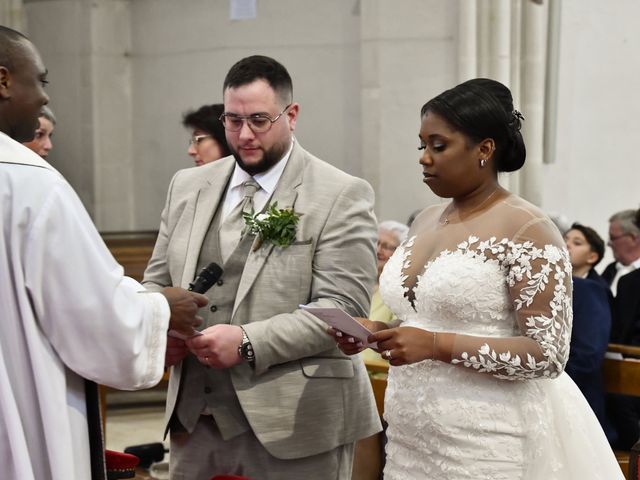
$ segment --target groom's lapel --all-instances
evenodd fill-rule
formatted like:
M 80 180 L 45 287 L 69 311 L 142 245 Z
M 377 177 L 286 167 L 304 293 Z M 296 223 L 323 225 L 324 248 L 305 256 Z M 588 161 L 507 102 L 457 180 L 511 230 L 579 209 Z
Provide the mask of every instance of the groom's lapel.
M 184 268 L 183 267 L 182 286 L 186 285 L 194 279 L 196 272 L 197 264 L 204 239 L 211 223 L 213 217 L 219 206 L 224 194 L 226 186 L 234 169 L 235 161 L 232 159 L 224 170 L 217 169 L 208 181 L 207 185 L 201 188 L 196 195 L 194 216 L 191 230 L 189 236 Z M 220 162 L 224 160 L 217 160 Z
M 272 205 L 277 203 L 277 209 L 290 208 L 294 208 L 299 188 L 302 184 L 305 161 L 305 151 L 295 142 L 292 153 L 268 205 Z M 238 307 L 253 285 L 258 275 L 274 248 L 282 248 L 266 242 L 254 251 L 253 246 L 247 258 L 238 289 L 232 315 L 232 319 Z

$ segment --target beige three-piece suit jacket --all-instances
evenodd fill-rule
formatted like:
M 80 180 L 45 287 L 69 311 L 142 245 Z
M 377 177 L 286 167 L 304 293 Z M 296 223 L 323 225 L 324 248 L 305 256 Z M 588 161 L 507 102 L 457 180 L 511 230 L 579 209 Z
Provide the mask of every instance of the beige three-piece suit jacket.
M 370 435 L 381 429 L 366 370 L 360 358 L 342 355 L 326 331 L 327 325 L 297 307 L 301 304 L 340 308 L 354 316 L 367 316 L 376 272 L 375 256 L 376 226 L 373 210 L 373 192 L 368 183 L 339 170 L 309 154 L 296 141 L 289 160 L 269 203 L 277 202 L 279 208 L 291 207 L 300 217 L 295 242 L 285 249 L 266 243 L 248 255 L 235 299 L 231 324 L 242 325 L 251 341 L 255 352 L 254 369 L 244 362 L 231 368 L 231 378 L 242 409 L 257 438 L 270 453 L 278 458 L 298 458 L 317 454 Z M 216 210 L 222 206 L 226 186 L 234 169 L 233 156 L 203 166 L 182 170 L 175 175 L 170 185 L 156 246 L 144 278 L 145 287 L 152 289 L 168 286 L 187 287 L 195 276 L 201 246 Z M 182 363 L 172 368 L 168 393 L 166 419 L 171 417 L 179 393 Z

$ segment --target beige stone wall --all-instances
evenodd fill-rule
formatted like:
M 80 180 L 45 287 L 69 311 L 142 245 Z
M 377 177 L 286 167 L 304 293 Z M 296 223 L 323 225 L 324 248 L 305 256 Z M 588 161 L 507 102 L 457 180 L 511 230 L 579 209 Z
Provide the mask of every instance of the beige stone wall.
M 462 31 L 475 19 L 481 33 L 494 18 L 486 11 L 524 11 L 532 6 L 530 0 L 486 0 L 469 19 L 468 4 L 450 0 L 257 0 L 257 18 L 241 21 L 229 19 L 229 0 L 23 0 L 27 31 L 41 51 L 51 73 L 50 97 L 59 121 L 51 160 L 70 179 L 102 230 L 156 229 L 169 180 L 176 170 L 192 165 L 186 153 L 187 133 L 181 127 L 181 114 L 187 109 L 221 100 L 221 86 L 226 71 L 238 58 L 255 53 L 272 55 L 287 66 L 294 80 L 295 98 L 302 106 L 296 135 L 306 148 L 340 168 L 367 179 L 376 189 L 378 217 L 404 220 L 415 208 L 439 201 L 421 183 L 417 144 L 420 105 L 468 74 L 467 64 L 482 68 L 482 57 L 502 61 L 503 52 L 479 32 L 476 47 L 467 37 L 461 46 Z M 562 0 L 557 46 L 558 67 L 554 81 L 557 98 L 551 124 L 555 140 L 544 152 L 554 163 L 540 164 L 543 145 L 535 144 L 537 168 L 533 195 L 542 207 L 594 226 L 604 235 L 610 212 L 639 205 L 635 176 L 635 131 L 640 111 L 640 96 L 636 91 L 640 34 L 633 22 L 640 12 L 640 4 L 634 0 L 618 0 L 614 7 L 598 0 Z M 515 78 L 521 70 L 517 59 L 511 65 Z M 536 112 L 543 107 L 532 101 L 526 107 Z M 18 2 L 2 0 L 0 8 Z

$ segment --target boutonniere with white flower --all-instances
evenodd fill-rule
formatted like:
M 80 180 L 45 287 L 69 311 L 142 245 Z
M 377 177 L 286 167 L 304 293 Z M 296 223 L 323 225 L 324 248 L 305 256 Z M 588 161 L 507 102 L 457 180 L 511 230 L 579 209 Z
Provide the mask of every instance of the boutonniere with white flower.
M 257 239 L 253 247 L 253 251 L 258 250 L 264 241 L 280 247 L 287 247 L 293 242 L 296 236 L 297 224 L 301 215 L 294 213 L 292 208 L 277 209 L 277 201 L 263 213 L 243 213 L 243 218 L 245 222 L 245 232 L 256 235 Z

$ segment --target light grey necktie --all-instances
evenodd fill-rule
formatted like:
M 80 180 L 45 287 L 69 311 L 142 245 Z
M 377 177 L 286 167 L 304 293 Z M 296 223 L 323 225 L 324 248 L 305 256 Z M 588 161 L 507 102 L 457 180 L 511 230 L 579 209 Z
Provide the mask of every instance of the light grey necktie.
M 220 250 L 223 262 L 226 262 L 229 257 L 239 243 L 245 224 L 242 214 L 245 212 L 250 213 L 253 208 L 253 195 L 261 188 L 255 180 L 251 179 L 243 183 L 243 199 L 229 214 L 220 226 L 219 233 Z

